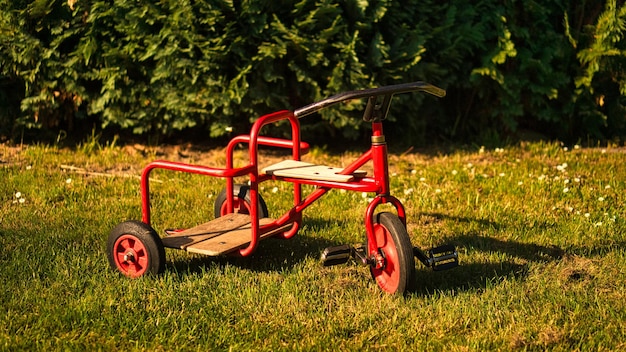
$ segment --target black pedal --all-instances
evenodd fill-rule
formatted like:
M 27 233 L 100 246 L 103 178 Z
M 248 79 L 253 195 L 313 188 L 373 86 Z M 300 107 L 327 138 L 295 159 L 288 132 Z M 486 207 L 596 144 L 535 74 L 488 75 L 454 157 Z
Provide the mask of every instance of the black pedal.
M 459 265 L 458 258 L 458 253 L 454 245 L 444 245 L 442 246 L 436 247 L 428 251 L 428 259 L 434 271 L 439 271 L 451 269 Z
M 321 256 L 322 261 L 324 266 L 331 266 L 346 263 L 350 259 L 352 255 L 353 247 L 349 245 L 340 245 L 326 248 L 323 252 Z

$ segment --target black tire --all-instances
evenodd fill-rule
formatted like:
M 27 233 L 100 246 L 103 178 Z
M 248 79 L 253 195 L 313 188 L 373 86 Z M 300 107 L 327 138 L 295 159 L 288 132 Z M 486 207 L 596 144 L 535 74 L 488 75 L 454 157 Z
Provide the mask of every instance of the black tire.
M 234 186 L 233 192 L 235 203 L 235 212 L 238 213 L 249 214 L 249 210 L 251 206 L 250 191 L 250 186 L 238 184 Z M 214 204 L 214 215 L 216 219 L 226 214 L 225 206 L 227 199 L 226 189 L 224 188 L 218 195 Z M 258 209 L 259 213 L 258 215 L 259 219 L 269 217 L 267 205 L 259 193 L 258 198 Z
M 109 263 L 113 270 L 118 271 L 124 275 L 129 277 L 134 278 L 149 274 L 159 274 L 163 272 L 165 265 L 165 252 L 164 247 L 160 238 L 154 230 L 148 225 L 139 221 L 126 221 L 116 226 L 110 233 L 107 242 L 107 255 Z
M 413 254 L 413 248 L 409 237 L 405 227 L 397 215 L 387 212 L 382 212 L 375 215 L 374 230 L 377 244 L 381 253 L 385 259 L 385 263 L 384 267 L 380 269 L 375 269 L 372 265 L 370 268 L 371 273 L 378 286 L 387 293 L 401 295 L 412 289 L 415 284 L 415 262 Z

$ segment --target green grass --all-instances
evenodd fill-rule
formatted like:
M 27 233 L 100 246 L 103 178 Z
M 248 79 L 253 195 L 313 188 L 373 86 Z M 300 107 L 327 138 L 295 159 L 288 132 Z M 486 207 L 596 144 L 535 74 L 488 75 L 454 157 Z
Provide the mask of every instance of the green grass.
M 460 151 L 447 154 L 391 155 L 392 191 L 407 207 L 411 241 L 423 248 L 451 242 L 459 248 L 461 267 L 445 272 L 433 272 L 417 264 L 417 286 L 407 298 L 382 294 L 365 268 L 355 264 L 325 268 L 319 263 L 319 255 L 326 246 L 363 241 L 364 231 L 362 220 L 368 195 L 333 191 L 305 212 L 304 227 L 293 240 L 265 240 L 251 257 L 217 259 L 168 250 L 165 274 L 131 281 L 109 270 L 105 250 L 108 232 L 121 221 L 140 218 L 139 176 L 142 166 L 156 157 L 223 165 L 222 151 L 160 155 L 159 150 L 88 143 L 73 150 L 46 146 L 0 147 L 0 277 L 1 281 L 0 350 L 436 350 L 626 350 L 626 319 L 625 228 L 626 150 L 618 148 L 563 148 L 556 144 L 536 143 L 495 150 Z M 224 184 L 221 180 L 158 170 L 154 174 L 154 227 L 159 231 L 167 227 L 191 226 L 211 219 L 214 197 Z M 287 184 L 266 183 L 262 193 L 275 217 L 289 207 L 291 193 Z M 308 158 L 339 166 L 355 156 L 314 153 Z

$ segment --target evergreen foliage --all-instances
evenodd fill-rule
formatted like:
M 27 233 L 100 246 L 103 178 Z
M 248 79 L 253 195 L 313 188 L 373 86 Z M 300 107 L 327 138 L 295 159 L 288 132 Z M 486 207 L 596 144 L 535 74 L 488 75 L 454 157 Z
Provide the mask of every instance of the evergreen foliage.
M 396 119 L 395 134 L 414 144 L 422 144 L 434 136 L 482 142 L 513 136 L 527 129 L 565 140 L 585 138 L 624 138 L 626 134 L 626 100 L 625 53 L 626 6 L 622 0 L 545 1 L 537 0 L 510 1 L 482 0 L 473 2 L 422 0 L 393 1 L 379 0 L 301 0 L 297 1 L 229 0 L 162 0 L 140 1 L 98 0 L 0 0 L 0 135 L 13 136 L 23 127 L 45 127 L 68 130 L 88 118 L 96 118 L 102 126 L 130 129 L 135 133 L 167 134 L 191 128 L 205 131 L 211 138 L 223 135 L 232 128 L 243 133 L 259 115 L 282 109 L 293 109 L 342 91 L 420 80 L 428 81 L 449 90 L 446 100 L 437 101 L 414 94 L 398 97 L 391 115 Z M 329 136 L 356 138 L 366 126 L 356 112 L 364 103 L 356 101 L 305 120 L 306 128 Z

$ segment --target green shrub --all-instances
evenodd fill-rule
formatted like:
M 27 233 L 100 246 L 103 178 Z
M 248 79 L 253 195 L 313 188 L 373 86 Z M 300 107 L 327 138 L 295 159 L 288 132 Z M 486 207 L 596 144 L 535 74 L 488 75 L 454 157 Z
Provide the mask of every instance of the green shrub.
M 228 133 L 229 127 L 244 133 L 252 120 L 263 114 L 282 109 L 294 109 L 342 91 L 425 79 L 448 90 L 446 99 L 439 101 L 414 94 L 400 96 L 393 107 L 390 133 L 418 146 L 431 141 L 432 137 L 480 142 L 516 136 L 519 132 L 528 129 L 565 140 L 585 138 L 622 138 L 626 137 L 624 59 L 624 38 L 626 5 L 615 0 L 551 1 L 526 0 L 517 2 L 479 1 L 472 4 L 458 0 L 443 3 L 433 0 L 385 1 L 201 1 L 33 0 L 0 0 L 0 86 L 0 134 L 11 136 L 25 126 L 68 130 L 94 116 L 102 126 L 126 129 L 135 133 L 167 135 L 175 131 L 194 129 L 215 138 Z M 358 114 L 362 101 L 323 111 L 320 118 L 306 118 L 305 130 L 328 136 L 353 139 L 367 131 Z
M 494 14 L 491 33 L 497 34 L 497 45 L 488 55 L 484 56 L 482 66 L 473 69 L 471 78 L 476 93 L 480 98 L 477 103 L 486 104 L 486 110 L 477 110 L 479 119 L 475 129 L 495 124 L 501 126 L 498 130 L 506 132 L 516 132 L 520 127 L 538 130 L 552 137 L 564 139 L 588 138 L 599 139 L 625 136 L 623 105 L 626 91 L 618 88 L 626 83 L 622 69 L 625 58 L 623 35 L 626 28 L 626 5 L 617 6 L 616 0 L 606 1 L 560 2 L 525 1 L 524 6 L 510 3 L 506 6 L 496 6 L 488 10 Z

